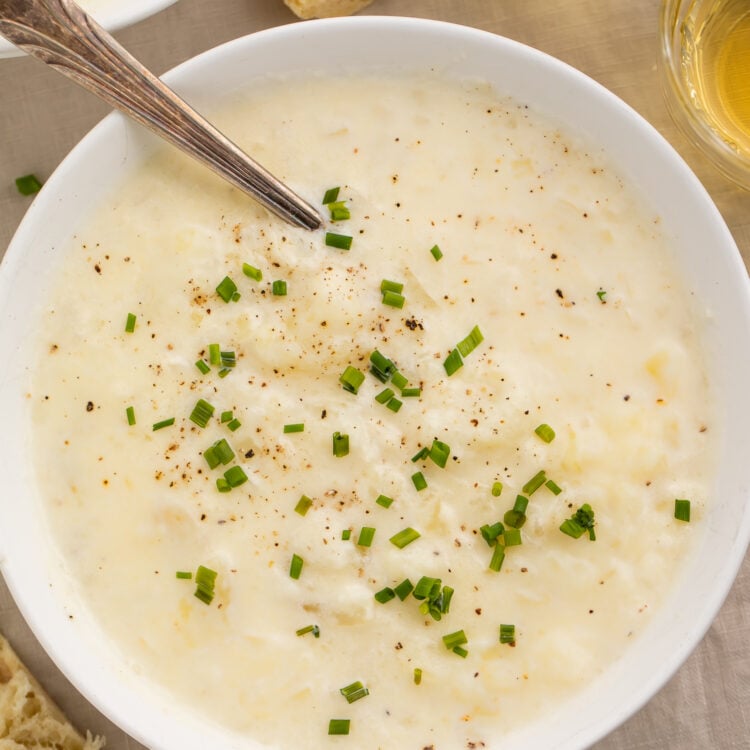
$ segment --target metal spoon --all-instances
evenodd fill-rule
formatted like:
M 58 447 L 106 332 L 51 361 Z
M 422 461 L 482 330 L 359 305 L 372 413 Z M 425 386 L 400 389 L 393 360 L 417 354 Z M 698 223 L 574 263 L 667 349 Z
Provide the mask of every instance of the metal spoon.
M 77 82 L 113 106 L 202 162 L 238 188 L 250 194 L 271 211 L 291 224 L 309 229 L 317 229 L 321 224 L 321 218 L 313 208 L 230 141 L 134 58 L 72 0 L 0 0 L 0 33 L 17 46 Z

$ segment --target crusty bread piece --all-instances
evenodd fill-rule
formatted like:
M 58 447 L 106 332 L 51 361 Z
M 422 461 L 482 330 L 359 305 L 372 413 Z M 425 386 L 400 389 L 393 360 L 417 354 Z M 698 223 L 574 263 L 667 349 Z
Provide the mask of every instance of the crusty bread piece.
M 369 5 L 372 0 L 284 0 L 285 4 L 299 17 L 303 19 L 320 18 L 349 15 L 354 13 Z
M 64 715 L 18 658 L 4 638 L 0 635 L 0 750 L 100 750 L 105 744 L 104 738 L 92 738 L 89 732 L 85 739 L 73 728 Z

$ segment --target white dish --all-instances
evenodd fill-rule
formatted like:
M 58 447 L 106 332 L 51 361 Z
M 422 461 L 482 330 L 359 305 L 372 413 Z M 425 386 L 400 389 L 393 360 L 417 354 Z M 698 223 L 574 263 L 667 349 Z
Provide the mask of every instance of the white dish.
M 177 0 L 81 0 L 80 5 L 85 10 L 101 25 L 110 32 L 115 32 L 132 25 L 155 14 L 172 4 Z M 0 36 L 0 59 L 20 56 L 24 54 L 13 44 Z
M 316 69 L 329 72 L 392 67 L 433 67 L 453 75 L 487 79 L 503 93 L 529 103 L 604 149 L 621 173 L 647 195 L 665 230 L 680 247 L 685 279 L 713 320 L 707 339 L 722 420 L 725 425 L 714 500 L 705 517 L 706 532 L 687 562 L 668 602 L 656 613 L 638 645 L 581 694 L 513 737 L 499 739 L 496 747 L 535 750 L 583 748 L 606 734 L 646 702 L 669 678 L 700 640 L 729 590 L 750 540 L 749 489 L 744 467 L 750 441 L 745 427 L 750 417 L 750 359 L 736 355 L 750 346 L 750 291 L 744 266 L 728 230 L 701 184 L 661 136 L 625 104 L 584 75 L 539 52 L 491 34 L 453 25 L 409 19 L 367 17 L 313 22 L 269 30 L 219 47 L 185 64 L 165 77 L 167 82 L 199 109 L 242 87 L 248 70 L 277 74 Z M 11 440 L 0 456 L 6 490 L 0 498 L 0 565 L 17 603 L 45 648 L 70 679 L 94 704 L 140 741 L 154 748 L 257 747 L 181 709 L 158 691 L 146 687 L 85 616 L 70 620 L 66 606 L 73 596 L 70 583 L 55 570 L 32 461 L 30 407 L 25 395 L 30 379 L 27 340 L 31 335 L 56 269 L 56 255 L 88 214 L 98 195 L 110 188 L 152 149 L 154 139 L 118 115 L 110 115 L 69 155 L 35 200 L 0 266 L 0 309 L 6 322 L 0 333 L 0 344 L 7 357 L 0 388 L 0 405 Z

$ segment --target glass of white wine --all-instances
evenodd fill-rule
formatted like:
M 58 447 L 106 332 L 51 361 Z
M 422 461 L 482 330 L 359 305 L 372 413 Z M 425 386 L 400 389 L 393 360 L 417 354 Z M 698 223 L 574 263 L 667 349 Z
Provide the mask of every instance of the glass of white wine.
M 750 0 L 663 0 L 661 20 L 661 44 L 660 65 L 666 98 L 671 115 L 689 139 L 702 150 L 725 175 L 746 189 L 750 189 Z

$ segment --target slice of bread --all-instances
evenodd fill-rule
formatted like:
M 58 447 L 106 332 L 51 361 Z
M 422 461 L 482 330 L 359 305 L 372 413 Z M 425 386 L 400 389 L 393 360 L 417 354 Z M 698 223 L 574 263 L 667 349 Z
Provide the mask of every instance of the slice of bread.
M 303 19 L 322 18 L 350 15 L 360 10 L 369 5 L 372 0 L 284 0 L 285 4 L 299 17 Z
M 105 744 L 104 738 L 92 737 L 89 732 L 85 739 L 73 727 L 62 712 L 20 661 L 6 640 L 0 634 L 0 750 L 100 750 Z

